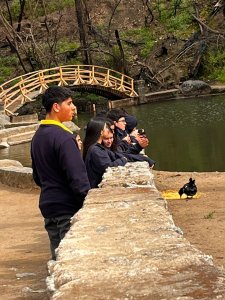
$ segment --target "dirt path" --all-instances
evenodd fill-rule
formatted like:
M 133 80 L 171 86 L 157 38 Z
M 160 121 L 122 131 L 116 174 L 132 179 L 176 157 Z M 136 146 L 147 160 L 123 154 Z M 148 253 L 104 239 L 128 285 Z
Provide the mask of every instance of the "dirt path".
M 1 294 L 0 298 L 4 300 L 13 299 L 38 299 L 43 300 L 48 299 L 46 291 L 45 279 L 47 275 L 46 263 L 49 259 L 50 254 L 49 249 L 48 239 L 43 226 L 43 220 L 39 212 L 38 205 L 38 191 L 26 191 L 8 187 L 0 184 L 0 226 L 1 232 L 0 255 L 0 288 Z
M 0 206 L 1 204 L 0 217 L 1 240 L 0 247 L 0 288 L 1 294 L 0 298 L 4 300 L 13 299 L 36 299 L 44 300 L 48 299 L 46 291 L 45 280 L 47 275 L 46 264 L 50 257 L 49 244 L 46 232 L 43 227 L 43 220 L 38 208 L 39 191 L 26 191 L 13 188 L 4 185 L 0 185 Z M 194 245 L 205 253 L 214 257 L 214 261 L 216 265 L 225 267 L 225 245 L 224 241 L 225 233 L 225 173 L 182 173 L 162 172 L 154 171 L 156 187 L 161 191 L 170 190 L 177 190 L 192 177 L 195 179 L 200 193 L 200 198 L 187 201 L 185 200 L 168 200 L 169 209 L 172 214 L 176 225 L 182 229 L 186 238 Z
M 190 177 L 195 178 L 200 196 L 199 198 L 186 201 L 187 200 L 167 200 L 169 209 L 172 214 L 175 224 L 183 230 L 184 236 L 188 239 L 190 243 L 194 245 L 206 254 L 213 256 L 214 264 L 225 267 L 225 244 L 224 240 L 225 236 L 225 173 L 221 172 L 199 173 L 192 172 L 187 173 L 161 172 L 154 171 L 155 179 L 155 183 L 159 191 L 173 190 L 178 191 L 187 181 L 188 183 Z

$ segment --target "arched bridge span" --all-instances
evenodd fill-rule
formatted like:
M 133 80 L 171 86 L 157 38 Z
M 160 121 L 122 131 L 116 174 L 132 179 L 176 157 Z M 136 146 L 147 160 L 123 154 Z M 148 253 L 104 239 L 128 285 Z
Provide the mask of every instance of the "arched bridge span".
M 38 95 L 42 93 L 47 89 L 49 85 L 55 84 L 61 86 L 66 86 L 74 90 L 83 90 L 104 96 L 112 100 L 138 96 L 134 89 L 134 79 L 121 73 L 113 70 L 98 66 L 90 65 L 69 65 L 65 66 L 61 66 L 49 69 L 41 70 L 26 74 L 15 78 L 0 85 L 0 103 L 3 103 L 5 115 L 14 115 L 18 108 L 28 102 L 34 101 Z

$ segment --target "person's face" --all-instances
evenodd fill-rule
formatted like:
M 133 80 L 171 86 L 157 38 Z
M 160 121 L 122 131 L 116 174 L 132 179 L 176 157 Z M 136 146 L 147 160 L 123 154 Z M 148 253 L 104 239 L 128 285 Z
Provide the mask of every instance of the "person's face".
M 81 151 L 82 149 L 82 141 L 79 135 L 76 136 L 76 141 L 78 145 L 79 150 Z
M 113 140 L 113 133 L 108 130 L 107 132 L 106 130 L 103 134 L 103 138 L 102 140 L 104 147 L 109 148 L 112 146 Z
M 125 130 L 126 124 L 125 117 L 121 117 L 118 121 L 119 122 L 115 122 L 116 127 L 120 128 L 121 130 Z
M 114 133 L 115 129 L 115 125 L 113 124 L 111 125 L 110 126 L 111 129 Z
M 57 113 L 57 118 L 58 118 L 60 122 L 69 121 L 71 121 L 75 115 L 76 113 L 76 108 L 73 102 L 72 98 L 68 98 L 61 103 L 54 103 L 54 108 Z

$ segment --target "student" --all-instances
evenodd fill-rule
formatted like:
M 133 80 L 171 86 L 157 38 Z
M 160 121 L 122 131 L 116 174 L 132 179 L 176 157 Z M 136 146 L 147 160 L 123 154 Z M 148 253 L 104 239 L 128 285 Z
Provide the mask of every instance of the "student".
M 75 140 L 80 151 L 82 151 L 82 147 L 83 143 L 79 134 L 77 132 L 75 135 L 74 133 Z
M 109 131 L 105 133 L 102 140 L 102 145 L 107 149 L 111 151 L 109 152 L 114 152 L 114 154 L 117 158 L 121 156 L 122 154 L 122 153 L 115 152 L 116 151 L 112 149 L 112 147 L 114 140 L 114 135 L 112 131 Z M 141 154 L 137 154 L 123 153 L 123 156 L 125 156 L 126 157 L 128 161 L 133 162 L 140 161 L 144 161 L 148 162 L 150 168 L 153 168 L 156 162 L 147 156 Z
M 115 126 L 115 131 L 117 139 L 117 150 L 121 152 L 125 153 L 139 154 L 143 149 L 147 147 L 149 142 L 146 136 L 139 136 L 138 133 L 135 137 L 135 139 L 133 138 L 127 133 L 126 128 L 126 112 L 120 109 L 113 109 L 107 113 L 107 118 L 111 119 L 114 122 Z
M 72 131 L 62 124 L 62 122 L 69 121 L 73 119 L 75 112 L 75 107 L 72 100 L 72 95 L 70 90 L 66 88 L 57 86 L 50 86 L 43 95 L 42 103 L 46 110 L 46 119 L 42 121 L 31 142 L 31 153 L 33 173 L 34 180 L 41 189 L 39 201 L 39 207 L 44 218 L 45 228 L 49 235 L 52 258 L 55 261 L 56 255 L 55 251 L 61 241 L 71 226 L 70 221 L 71 217 L 81 208 L 90 187 L 86 169 Z
M 86 129 L 86 133 L 84 141 L 83 157 L 84 157 L 86 167 L 91 187 L 92 188 L 97 188 L 102 179 L 102 177 L 107 167 L 123 166 L 127 163 L 127 158 L 122 155 L 118 157 L 111 151 L 104 148 L 102 144 L 103 139 L 110 131 L 113 135 L 113 132 L 109 125 L 104 118 L 100 118 L 96 117 L 91 119 L 88 123 Z

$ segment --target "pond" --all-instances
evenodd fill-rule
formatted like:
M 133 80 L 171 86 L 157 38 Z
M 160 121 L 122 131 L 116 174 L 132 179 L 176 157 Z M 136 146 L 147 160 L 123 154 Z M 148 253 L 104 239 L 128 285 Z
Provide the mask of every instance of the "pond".
M 155 169 L 159 170 L 176 171 L 225 171 L 225 161 L 224 157 L 225 149 L 225 95 L 207 97 L 173 100 L 142 105 L 129 108 L 127 111 L 137 117 L 138 121 L 138 128 L 144 128 L 150 140 L 150 146 L 146 149 L 146 153 L 152 158 L 157 161 Z M 0 159 L 7 158 L 19 160 L 25 166 L 30 166 L 30 144 L 28 143 L 0 150 Z M 83 128 L 91 116 L 86 114 L 79 114 L 77 125 Z

